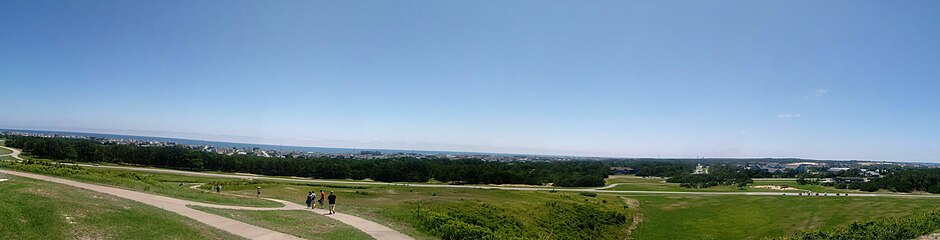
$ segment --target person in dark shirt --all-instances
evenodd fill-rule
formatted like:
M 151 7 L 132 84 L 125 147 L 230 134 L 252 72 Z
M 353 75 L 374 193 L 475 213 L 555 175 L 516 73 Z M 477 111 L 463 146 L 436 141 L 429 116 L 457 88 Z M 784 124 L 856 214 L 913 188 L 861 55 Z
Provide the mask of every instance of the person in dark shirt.
M 306 197 L 306 202 L 308 210 L 310 207 L 311 209 L 312 197 L 314 194 L 311 190 Z
M 329 209 L 330 213 L 328 214 L 335 214 L 335 208 L 336 196 L 333 191 L 331 191 L 329 197 L 328 195 Z

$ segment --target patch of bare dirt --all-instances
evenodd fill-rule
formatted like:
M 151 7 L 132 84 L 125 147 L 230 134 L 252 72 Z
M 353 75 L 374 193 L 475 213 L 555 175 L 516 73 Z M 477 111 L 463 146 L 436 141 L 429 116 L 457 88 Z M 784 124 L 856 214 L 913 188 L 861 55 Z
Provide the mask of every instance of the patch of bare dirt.
M 639 208 L 639 201 L 629 198 L 620 196 L 620 197 L 629 208 L 632 209 L 633 214 L 633 218 L 631 224 L 627 229 L 625 235 L 627 239 L 632 239 L 633 233 L 638 227 L 641 222 L 642 222 L 644 218 L 642 213 Z

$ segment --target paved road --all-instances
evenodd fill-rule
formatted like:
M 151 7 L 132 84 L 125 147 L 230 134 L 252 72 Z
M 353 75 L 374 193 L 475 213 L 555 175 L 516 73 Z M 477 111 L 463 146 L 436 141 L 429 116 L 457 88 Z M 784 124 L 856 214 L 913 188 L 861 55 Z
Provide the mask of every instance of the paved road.
M 293 240 L 301 238 L 215 215 L 189 208 L 187 205 L 203 206 L 207 207 L 240 210 L 311 210 L 301 205 L 290 202 L 274 199 L 268 199 L 285 205 L 279 208 L 264 208 L 220 205 L 195 202 L 123 189 L 79 182 L 41 175 L 0 169 L 0 173 L 48 181 L 86 189 L 136 201 L 179 214 L 220 229 L 249 239 L 286 239 Z M 340 213 L 325 215 L 328 211 L 321 209 L 314 209 L 313 211 L 352 226 L 368 234 L 376 239 L 412 240 L 412 238 L 377 223 L 353 216 Z
M 653 194 L 676 195 L 734 195 L 757 196 L 786 196 L 799 197 L 796 192 L 690 192 L 668 191 L 632 191 L 606 190 L 615 186 L 596 188 L 560 188 L 538 187 L 516 187 L 494 186 L 464 185 L 426 184 L 369 182 L 355 181 L 330 180 L 312 179 L 268 177 L 266 176 L 251 176 L 198 172 L 166 169 L 117 166 L 97 166 L 85 164 L 73 164 L 78 166 L 113 169 L 178 174 L 184 175 L 228 178 L 284 181 L 293 182 L 347 184 L 358 185 L 387 185 L 421 187 L 453 188 L 492 189 L 507 190 L 530 191 L 555 191 L 578 192 L 591 192 L 625 194 Z M 940 198 L 940 194 L 934 194 L 930 195 L 922 194 L 910 194 L 894 193 L 888 194 L 866 193 L 849 193 L 848 197 L 895 197 L 918 198 Z M 827 197 L 836 197 L 834 193 L 829 193 Z M 820 197 L 823 197 L 823 193 L 820 193 Z M 840 192 L 840 198 L 844 196 Z M 807 197 L 804 193 L 803 197 Z

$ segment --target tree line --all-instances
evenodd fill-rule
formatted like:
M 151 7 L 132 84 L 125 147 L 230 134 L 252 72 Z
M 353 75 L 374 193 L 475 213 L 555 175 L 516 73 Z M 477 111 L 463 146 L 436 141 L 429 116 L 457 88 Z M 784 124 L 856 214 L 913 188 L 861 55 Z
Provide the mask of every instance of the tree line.
M 103 144 L 96 141 L 79 139 L 7 136 L 5 145 L 22 149 L 25 154 L 38 157 L 74 161 L 116 163 L 186 170 L 207 171 L 240 172 L 267 175 L 307 177 L 329 179 L 370 179 L 386 182 L 426 182 L 431 179 L 454 184 L 519 184 L 542 185 L 551 183 L 556 186 L 567 187 L 582 187 L 603 186 L 608 175 L 608 168 L 605 163 L 598 161 L 544 162 L 489 162 L 478 159 L 419 159 L 411 157 L 380 159 L 312 158 L 268 158 L 249 155 L 226 155 L 190 149 L 178 146 L 164 147 L 146 147 L 123 144 Z
M 680 186 L 690 188 L 704 188 L 721 185 L 736 185 L 739 187 L 743 187 L 752 182 L 751 178 L 743 167 L 735 167 L 727 165 L 715 165 L 709 167 L 708 174 L 695 174 L 684 172 L 669 178 L 665 181 L 673 183 L 680 183 Z
M 872 179 L 868 182 L 860 183 L 857 188 L 863 191 L 873 192 L 882 189 L 897 192 L 910 192 L 919 191 L 933 193 L 940 193 L 940 168 L 929 168 L 927 169 L 910 169 L 898 171 L 880 178 Z M 849 185 L 850 188 L 856 187 Z

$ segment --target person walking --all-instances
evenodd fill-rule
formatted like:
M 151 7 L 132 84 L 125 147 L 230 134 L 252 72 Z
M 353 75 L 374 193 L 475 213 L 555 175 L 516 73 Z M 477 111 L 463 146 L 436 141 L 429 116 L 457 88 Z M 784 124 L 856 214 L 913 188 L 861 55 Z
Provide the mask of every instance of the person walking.
M 312 199 L 311 197 L 313 196 L 313 192 L 308 192 L 308 195 L 306 195 L 306 202 L 305 200 L 308 209 L 311 208 Z
M 324 201 L 326 197 L 325 193 L 321 188 L 320 192 L 320 196 L 319 203 L 321 207 L 325 209 L 326 208 L 326 204 L 325 206 Z
M 257 197 L 261 198 L 260 197 L 261 191 L 261 187 L 259 186 L 258 185 L 257 192 Z
M 329 206 L 329 214 L 335 214 L 335 208 L 336 196 L 332 190 L 328 198 Z
M 217 185 L 216 188 L 217 193 L 220 193 L 221 189 L 221 185 Z

